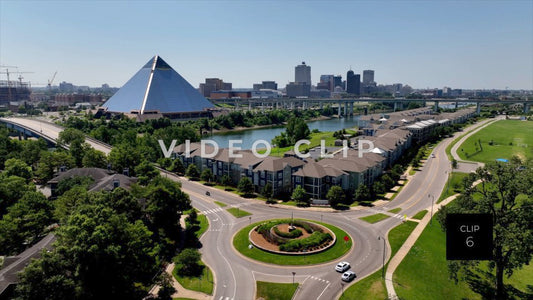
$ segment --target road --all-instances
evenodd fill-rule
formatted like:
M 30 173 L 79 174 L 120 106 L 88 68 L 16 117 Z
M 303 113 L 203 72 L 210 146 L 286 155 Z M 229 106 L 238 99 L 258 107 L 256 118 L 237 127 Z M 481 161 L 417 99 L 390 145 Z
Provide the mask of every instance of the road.
M 390 255 L 390 247 L 387 241 L 387 249 L 383 249 L 383 243 L 377 236 L 387 236 L 388 231 L 401 223 L 403 214 L 410 217 L 422 210 L 430 208 L 433 201 L 437 200 L 445 185 L 451 167 L 444 150 L 452 139 L 448 139 L 434 147 L 435 158 L 430 158 L 410 180 L 394 200 L 371 208 L 356 208 L 348 211 L 338 212 L 327 209 L 316 210 L 295 208 L 288 206 L 270 206 L 259 200 L 241 198 L 233 194 L 199 184 L 171 174 L 164 175 L 182 183 L 183 190 L 190 195 L 193 206 L 204 213 L 209 220 L 209 230 L 201 237 L 203 259 L 214 272 L 216 286 L 213 299 L 220 300 L 253 299 L 255 295 L 255 280 L 275 282 L 293 282 L 292 272 L 296 273 L 294 280 L 302 284 L 293 299 L 334 299 L 339 297 L 342 289 L 340 275 L 333 268 L 337 262 L 345 260 L 351 263 L 352 269 L 357 275 L 355 282 L 371 274 L 381 268 L 383 251 L 386 250 L 386 261 Z M 349 234 L 354 243 L 353 249 L 343 257 L 328 263 L 309 266 L 281 266 L 254 261 L 244 257 L 235 251 L 232 245 L 232 236 L 249 223 L 273 218 L 290 217 L 292 212 L 295 218 L 303 218 L 330 223 L 343 229 Z M 53 138 L 57 138 L 62 128 L 56 125 L 33 119 L 9 118 L 8 121 L 33 129 Z M 251 219 L 246 217 L 237 219 L 216 204 L 214 200 L 222 202 L 229 206 L 240 207 L 251 213 Z M 378 212 L 388 214 L 390 218 L 374 224 L 370 224 L 358 219 Z M 110 146 L 90 140 L 86 140 L 91 146 L 106 153 L 110 153 Z M 387 211 L 396 208 L 402 208 L 399 214 L 388 213 Z M 210 196 L 205 195 L 205 191 L 210 191 Z M 349 288 L 347 283 L 343 289 Z

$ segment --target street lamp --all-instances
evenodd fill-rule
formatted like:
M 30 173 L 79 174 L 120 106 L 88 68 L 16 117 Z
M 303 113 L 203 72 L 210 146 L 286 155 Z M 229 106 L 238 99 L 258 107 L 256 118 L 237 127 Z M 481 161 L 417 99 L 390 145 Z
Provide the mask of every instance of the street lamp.
M 383 240 L 383 255 L 382 272 L 382 278 L 384 278 L 384 269 L 385 253 L 386 249 L 385 246 L 386 248 L 385 242 L 385 238 L 383 237 L 382 239 L 379 235 L 378 238 L 378 240 Z
M 434 197 L 435 199 L 434 195 L 428 194 L 428 198 L 432 197 L 431 209 L 430 222 L 430 226 L 432 223 L 433 212 L 434 200 L 435 200 Z
M 293 279 L 292 282 L 294 285 L 295 277 L 296 272 L 292 272 Z

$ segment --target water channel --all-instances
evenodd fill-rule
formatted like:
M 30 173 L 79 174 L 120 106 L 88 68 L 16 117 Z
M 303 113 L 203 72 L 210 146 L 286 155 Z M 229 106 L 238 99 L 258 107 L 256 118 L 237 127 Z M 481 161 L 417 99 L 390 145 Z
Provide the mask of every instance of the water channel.
M 242 144 L 235 146 L 239 146 L 243 149 L 251 149 L 253 142 L 262 139 L 271 142 L 271 140 L 286 129 L 282 126 L 277 126 L 275 127 L 271 127 L 227 132 L 205 137 L 202 139 L 209 140 L 213 140 L 218 144 L 220 148 L 227 148 L 230 140 L 242 140 Z M 326 120 L 311 121 L 307 123 L 310 130 L 317 129 L 322 132 L 327 131 L 334 131 L 351 128 L 358 126 L 358 123 L 360 116 L 350 116 L 352 117 L 340 118 L 334 118 Z

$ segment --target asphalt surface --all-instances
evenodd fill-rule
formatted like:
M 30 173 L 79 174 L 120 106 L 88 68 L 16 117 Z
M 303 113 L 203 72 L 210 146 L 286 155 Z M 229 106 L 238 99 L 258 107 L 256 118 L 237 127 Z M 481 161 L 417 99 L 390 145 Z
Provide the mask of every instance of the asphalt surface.
M 294 281 L 301 283 L 294 299 L 334 299 L 340 296 L 341 290 L 376 271 L 382 267 L 382 256 L 385 249 L 386 261 L 390 258 L 390 247 L 387 240 L 386 249 L 379 237 L 387 236 L 388 231 L 401 223 L 404 215 L 411 217 L 419 211 L 430 208 L 433 201 L 437 200 L 446 183 L 450 165 L 445 153 L 445 148 L 453 139 L 449 138 L 437 145 L 433 151 L 435 157 L 427 160 L 420 169 L 409 181 L 395 199 L 382 205 L 369 208 L 358 207 L 348 211 L 335 212 L 330 209 L 315 210 L 276 205 L 270 206 L 259 200 L 241 198 L 235 195 L 172 175 L 164 175 L 182 183 L 183 190 L 190 195 L 193 206 L 206 215 L 210 225 L 208 231 L 201 237 L 203 259 L 212 270 L 215 277 L 215 290 L 213 299 L 220 300 L 255 299 L 255 280 L 274 282 L 292 282 L 293 278 L 292 272 L 295 272 Z M 232 242 L 234 234 L 244 227 L 251 223 L 273 218 L 290 217 L 293 212 L 295 218 L 304 218 L 329 223 L 341 228 L 348 233 L 353 242 L 353 249 L 342 257 L 327 263 L 308 266 L 281 266 L 254 261 L 239 254 L 233 247 Z M 33 119 L 15 118 L 8 118 L 7 121 L 27 127 L 55 139 L 62 129 L 56 125 Z M 338 261 L 348 261 L 357 276 L 352 283 L 341 285 L 341 274 L 333 269 Z M 358 218 L 376 213 L 385 213 L 392 217 L 371 225 Z M 252 213 L 251 218 L 245 217 L 237 219 L 225 210 L 230 207 L 238 207 Z M 109 153 L 110 146 L 88 140 L 89 144 L 105 153 Z M 402 208 L 398 215 L 386 212 L 395 208 Z M 213 202 L 217 200 L 229 206 L 222 208 Z M 206 196 L 206 191 L 210 191 L 210 196 Z

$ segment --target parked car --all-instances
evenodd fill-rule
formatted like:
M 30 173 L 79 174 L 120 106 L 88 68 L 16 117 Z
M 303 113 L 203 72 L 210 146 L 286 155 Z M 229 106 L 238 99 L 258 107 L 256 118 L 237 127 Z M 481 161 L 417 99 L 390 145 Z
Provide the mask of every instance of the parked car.
M 350 264 L 348 262 L 344 261 L 343 262 L 339 262 L 335 267 L 335 270 L 339 272 L 343 272 L 349 269 L 350 268 Z
M 343 281 L 348 282 L 352 281 L 356 276 L 356 274 L 352 271 L 348 271 L 344 273 L 343 274 L 341 278 Z

